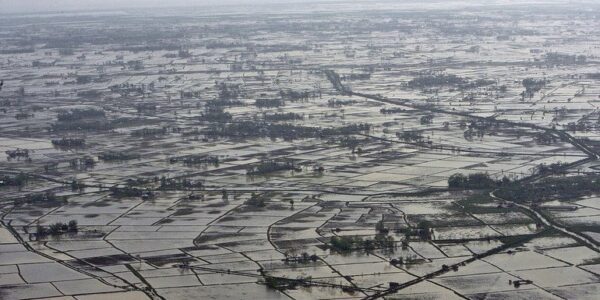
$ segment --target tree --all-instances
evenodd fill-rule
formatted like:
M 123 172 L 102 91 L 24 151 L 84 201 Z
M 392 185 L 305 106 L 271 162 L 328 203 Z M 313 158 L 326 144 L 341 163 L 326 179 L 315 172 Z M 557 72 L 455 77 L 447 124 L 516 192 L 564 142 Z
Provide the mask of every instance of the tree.
M 61 222 L 56 222 L 58 223 L 54 223 L 49 226 L 49 231 L 48 229 L 49 234 L 53 235 L 54 236 L 58 235 L 63 232 L 62 231 L 64 224 Z
M 68 232 L 77 232 L 78 230 L 78 222 L 75 220 L 70 220 L 67 225 L 68 227 Z
M 419 229 L 419 235 L 421 239 L 427 240 L 431 239 L 431 228 L 432 224 L 430 221 L 426 220 L 422 220 L 417 224 L 417 228 Z
M 448 186 L 451 188 L 457 188 L 464 187 L 467 180 L 467 178 L 461 173 L 458 173 L 451 175 L 448 180 Z

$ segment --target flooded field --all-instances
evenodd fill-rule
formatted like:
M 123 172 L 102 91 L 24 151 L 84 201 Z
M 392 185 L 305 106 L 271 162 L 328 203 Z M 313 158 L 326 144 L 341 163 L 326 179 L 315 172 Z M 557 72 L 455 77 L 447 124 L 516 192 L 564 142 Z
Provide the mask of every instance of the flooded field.
M 594 1 L 554 2 L 492 1 L 486 5 L 474 2 L 330 1 L 291 4 L 153 9 L 124 9 L 105 13 L 0 14 L 0 299 L 104 300 L 113 299 L 597 299 L 600 288 L 600 40 L 600 5 Z

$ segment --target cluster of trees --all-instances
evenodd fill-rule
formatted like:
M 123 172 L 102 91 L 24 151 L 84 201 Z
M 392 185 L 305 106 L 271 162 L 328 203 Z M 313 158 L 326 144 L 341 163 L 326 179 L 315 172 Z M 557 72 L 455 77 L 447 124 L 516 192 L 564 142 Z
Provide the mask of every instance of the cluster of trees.
M 420 118 L 420 123 L 423 125 L 427 125 L 432 123 L 434 118 L 434 115 L 432 114 L 428 114 L 423 116 Z
M 51 141 L 54 146 L 61 148 L 69 149 L 70 148 L 80 148 L 85 146 L 85 139 L 81 138 L 70 138 L 64 137 L 60 139 L 54 139 Z
M 325 70 L 324 72 L 327 77 L 327 78 L 332 84 L 337 91 L 341 91 L 343 93 L 352 93 L 351 89 L 345 86 L 341 83 L 341 79 L 339 74 L 332 70 Z
M 586 74 L 586 77 L 590 79 L 600 79 L 600 73 L 590 73 Z
M 327 104 L 329 108 L 330 107 L 339 107 L 343 106 L 350 105 L 357 103 L 357 101 L 355 100 L 346 100 L 334 99 L 330 99 Z
M 81 169 L 83 170 L 94 167 L 96 165 L 96 161 L 90 156 L 83 156 L 85 157 L 71 159 L 69 162 L 71 168 L 77 169 Z
M 380 113 L 383 114 L 388 114 L 401 113 L 406 111 L 405 109 L 397 107 L 394 107 L 390 108 L 384 108 L 380 109 Z
M 346 137 L 342 137 L 339 141 L 339 143 L 341 147 L 345 147 L 351 149 L 352 153 L 358 152 L 359 154 L 362 153 L 362 148 L 358 147 L 363 143 L 368 142 L 367 139 L 359 139 L 355 137 L 351 136 L 344 136 Z
M 151 83 L 147 85 L 143 83 L 139 84 L 127 83 L 121 83 L 123 84 L 113 85 L 109 87 L 109 88 L 111 92 L 118 93 L 123 96 L 130 95 L 130 94 L 137 95 L 143 95 L 148 91 L 150 91 L 154 89 L 154 83 Z
M 71 48 L 62 48 L 58 49 L 59 56 L 70 56 L 75 54 L 74 50 Z
M 539 164 L 536 168 L 536 172 L 539 174 L 558 174 L 563 173 L 566 165 L 568 165 L 568 164 L 560 162 L 556 162 L 556 163 L 547 164 L 543 163 Z
M 546 84 L 546 80 L 542 79 L 527 78 L 523 79 L 522 84 L 524 86 L 525 90 L 521 95 L 523 98 L 527 97 L 532 98 L 534 94 L 542 89 Z
M 245 201 L 245 204 L 249 206 L 262 208 L 266 206 L 266 202 L 268 199 L 268 195 L 265 193 L 255 193 L 253 192 L 248 200 Z
M 76 83 L 79 84 L 87 84 L 92 82 L 93 81 L 93 77 L 90 75 L 78 75 L 76 78 Z
M 98 155 L 98 159 L 105 161 L 122 161 L 141 158 L 140 157 L 140 155 L 136 153 L 127 152 L 121 151 L 107 151 L 109 152 L 104 152 Z
M 246 175 L 260 175 L 267 174 L 278 171 L 291 170 L 300 172 L 302 168 L 295 166 L 293 161 L 280 161 L 270 160 L 268 161 L 263 161 L 258 164 L 250 166 L 246 169 Z
M 21 173 L 19 174 L 14 176 L 8 175 L 0 175 L 0 187 L 7 186 L 15 186 L 19 187 L 23 186 L 28 182 L 29 178 L 29 176 L 25 174 Z
M 222 101 L 222 100 L 226 100 L 233 99 L 240 97 L 242 94 L 241 88 L 239 84 L 233 84 L 224 82 L 220 82 L 215 84 L 218 94 L 218 99 Z
M 348 80 L 368 80 L 371 78 L 371 74 L 369 73 L 354 73 L 350 74 L 341 76 L 341 80 L 345 81 Z
M 417 223 L 416 227 L 412 228 L 406 228 L 398 229 L 397 232 L 405 234 L 405 238 L 402 243 L 404 249 L 408 247 L 411 237 L 417 237 L 422 240 L 431 240 L 433 233 L 432 225 L 433 225 L 430 221 L 426 220 L 422 220 Z
M 461 89 L 469 89 L 483 87 L 495 84 L 497 82 L 496 81 L 488 79 L 478 79 L 474 81 L 470 81 L 460 86 Z
M 539 144 L 546 145 L 550 145 L 554 144 L 561 139 L 557 136 L 556 135 L 549 131 L 545 131 L 537 134 L 534 137 L 534 141 Z
M 109 188 L 109 192 L 110 191 L 112 196 L 119 197 L 141 197 L 143 193 L 143 190 L 138 188 L 129 186 L 124 187 L 120 187 L 114 186 Z
M 472 81 L 466 79 L 453 74 L 448 74 L 440 73 L 438 74 L 423 75 L 413 79 L 408 82 L 408 87 L 413 88 L 429 88 L 443 86 L 453 86 L 457 87 L 461 89 L 470 89 L 482 87 L 491 85 L 497 82 L 493 80 L 483 79 L 479 79 Z
M 265 284 L 267 287 L 278 290 L 295 289 L 300 285 L 305 286 L 309 286 L 312 279 L 312 277 L 308 276 L 300 276 L 295 279 L 291 279 L 280 277 L 264 276 Z
M 31 204 L 42 204 L 40 203 L 49 204 L 63 204 L 67 201 L 65 196 L 57 196 L 54 192 L 46 191 L 48 192 L 35 193 L 26 195 L 24 198 L 15 200 L 15 205 L 24 204 L 24 203 Z
M 30 114 L 26 112 L 20 112 L 15 115 L 15 119 L 20 120 L 31 118 L 35 117 L 34 116 L 34 114 Z
M 83 183 L 76 180 L 72 180 L 70 186 L 72 191 L 81 191 L 85 189 L 86 185 Z
M 472 128 L 470 128 L 463 132 L 463 137 L 468 141 L 473 141 L 473 137 L 482 138 L 485 136 L 485 130 L 479 129 L 480 130 L 475 130 Z
M 396 244 L 392 236 L 383 235 L 379 234 L 372 239 L 364 239 L 358 236 L 335 236 L 331 237 L 329 245 L 335 250 L 339 252 L 349 252 L 355 250 L 360 250 L 371 251 L 377 249 L 393 250 L 396 248 Z
M 204 184 L 200 181 L 193 181 L 186 178 L 167 178 L 164 176 L 162 176 L 159 181 L 160 183 L 159 189 L 164 190 L 176 190 L 195 189 L 202 188 Z
M 422 240 L 430 240 L 432 237 L 432 223 L 426 220 L 422 220 L 417 224 L 417 228 L 413 232 L 417 234 Z
M 397 132 L 396 135 L 398 138 L 406 142 L 414 142 L 418 143 L 422 142 L 424 137 L 423 136 L 420 132 L 416 131 L 405 131 L 401 132 Z
M 233 117 L 231 113 L 225 112 L 222 107 L 216 106 L 218 107 L 212 106 L 207 106 L 204 113 L 200 115 L 200 120 L 204 121 L 213 122 L 226 122 L 231 121 Z
M 0 49 L 0 54 L 16 54 L 33 53 L 35 52 L 35 48 L 33 47 L 27 47 L 23 48 L 14 48 L 4 49 Z
M 507 185 L 511 183 L 510 179 L 506 176 L 499 180 L 495 180 L 490 178 L 489 174 L 485 173 L 476 173 L 470 174 L 466 176 L 461 173 L 456 173 L 449 177 L 448 182 L 448 186 L 451 188 L 479 189 L 494 188 Z
M 233 99 L 215 99 L 217 100 L 208 101 L 206 104 L 207 107 L 226 107 L 239 106 L 243 106 L 244 104 L 242 101 Z
M 106 120 L 101 120 L 96 119 L 92 120 L 79 120 L 67 122 L 58 122 L 50 125 L 49 131 L 53 132 L 70 131 L 107 131 L 113 128 L 112 123 Z
M 207 136 L 222 136 L 245 137 L 258 137 L 281 138 L 288 140 L 304 138 L 324 137 L 338 135 L 344 135 L 355 134 L 365 132 L 370 130 L 370 124 L 354 124 L 332 128 L 325 128 L 302 126 L 290 124 L 281 124 L 262 122 L 243 121 L 239 122 L 226 124 L 215 124 L 203 132 Z
M 296 256 L 285 253 L 285 257 L 284 262 L 287 263 L 293 262 L 302 264 L 310 262 L 315 262 L 320 258 L 315 254 L 310 255 L 306 252 L 304 252 L 299 255 Z
M 142 189 L 134 187 L 128 185 L 128 186 L 124 187 L 120 187 L 114 186 L 109 188 L 109 192 L 110 191 L 112 196 L 117 198 L 124 197 L 140 197 L 144 200 L 150 199 L 154 198 L 154 194 L 151 190 L 147 189 Z
M 219 160 L 218 156 L 215 156 L 203 154 L 194 154 L 190 155 L 176 157 L 172 157 L 168 159 L 171 164 L 181 162 L 186 165 L 193 165 L 206 164 L 217 165 L 219 164 Z
M 57 222 L 50 225 L 46 228 L 38 224 L 36 227 L 36 238 L 42 238 L 48 235 L 57 236 L 61 235 L 65 233 L 75 233 L 79 230 L 77 220 L 71 220 L 67 223 Z
M 295 113 L 290 112 L 288 113 L 280 113 L 266 114 L 268 113 L 263 114 L 263 117 L 264 121 L 270 122 L 285 121 L 302 120 L 304 118 L 303 115 Z
M 303 101 L 308 100 L 311 98 L 315 98 L 315 92 L 305 91 L 284 90 L 280 90 L 280 95 L 282 99 L 285 99 L 293 101 L 297 101 L 299 100 Z
M 138 71 L 143 70 L 144 68 L 144 62 L 141 60 L 128 60 L 124 66 L 125 67 L 131 70 Z
M 467 84 L 468 82 L 467 80 L 456 75 L 452 74 L 435 74 L 433 75 L 428 75 L 420 76 L 409 81 L 408 83 L 408 87 L 413 88 L 426 88 L 438 86 L 455 86 Z
M 572 55 L 561 53 L 553 52 L 549 52 L 544 55 L 544 61 L 549 65 L 561 65 L 578 64 L 582 64 L 586 63 L 587 59 L 586 55 Z
M 9 150 L 5 151 L 5 153 L 8 157 L 9 159 L 20 158 L 28 158 L 29 156 L 30 151 L 28 149 L 24 149 L 18 148 L 14 150 Z
M 258 99 L 256 99 L 255 102 L 256 107 L 261 108 L 281 107 L 285 105 L 285 101 L 282 99 L 262 98 Z
M 574 132 L 581 131 L 579 132 L 584 132 L 588 131 L 593 128 L 597 128 L 598 124 L 590 124 L 586 122 L 570 122 L 565 125 L 565 129 L 568 131 Z
M 145 138 L 148 137 L 154 137 L 167 134 L 167 132 L 168 132 L 166 127 L 158 128 L 151 128 L 145 127 L 147 128 L 142 128 L 131 132 L 131 135 L 135 137 L 141 137 Z
M 250 44 L 246 43 L 236 42 L 228 42 L 216 40 L 214 40 L 206 43 L 205 47 L 207 48 L 205 49 L 226 49 L 231 48 L 246 47 L 250 47 Z
M 135 107 L 138 113 L 152 112 L 156 112 L 157 108 L 157 104 L 155 103 L 149 103 L 145 102 L 143 103 L 139 103 L 135 105 Z
M 600 175 L 584 175 L 580 176 L 558 177 L 552 177 L 531 183 L 510 185 L 497 190 L 496 195 L 504 199 L 517 202 L 528 201 L 536 202 L 549 199 L 570 200 L 593 193 L 600 192 Z

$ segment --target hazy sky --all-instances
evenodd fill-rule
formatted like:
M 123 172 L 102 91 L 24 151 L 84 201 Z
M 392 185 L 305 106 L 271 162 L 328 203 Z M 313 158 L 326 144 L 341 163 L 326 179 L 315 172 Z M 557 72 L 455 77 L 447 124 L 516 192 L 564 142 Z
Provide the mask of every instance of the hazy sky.
M 520 4 L 560 3 L 568 5 L 573 5 L 577 2 L 582 2 L 598 4 L 600 0 L 381 0 L 368 2 L 372 0 L 0 0 L 0 14 L 13 13 L 48 12 L 58 12 L 88 10 L 109 10 L 142 7 L 146 8 L 153 7 L 174 7 L 189 6 L 200 7 L 210 5 L 232 5 L 239 4 L 248 5 L 282 3 L 336 2 L 343 2 L 351 4 L 381 2 L 387 2 L 391 4 L 411 3 L 415 5 L 420 5 L 426 3 L 430 5 L 444 5 L 450 3 L 469 6 L 469 5 Z
M 0 0 L 0 13 L 32 12 L 51 11 L 92 10 L 102 10 L 139 7 L 163 7 L 186 6 L 220 5 L 243 4 L 270 3 L 301 2 L 315 2 L 319 0 Z

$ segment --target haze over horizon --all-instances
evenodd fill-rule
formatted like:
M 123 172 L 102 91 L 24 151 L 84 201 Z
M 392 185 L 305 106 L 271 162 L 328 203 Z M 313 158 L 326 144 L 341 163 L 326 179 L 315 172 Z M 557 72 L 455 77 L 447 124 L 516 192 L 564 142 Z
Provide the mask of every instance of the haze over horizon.
M 189 7 L 218 6 L 249 5 L 281 4 L 292 3 L 296 4 L 305 3 L 340 3 L 344 2 L 351 3 L 360 3 L 364 5 L 367 1 L 322 0 L 202 0 L 198 1 L 190 0 L 172 0 L 168 1 L 156 0 L 130 0 L 126 1 L 118 0 L 88 0 L 84 1 L 74 0 L 57 0 L 53 1 L 33 0 L 0 0 L 0 14 L 54 12 L 108 10 L 143 8 Z M 397 4 L 402 3 L 421 3 L 426 4 L 436 3 L 468 5 L 522 4 L 540 3 L 561 4 L 565 1 L 547 0 L 505 0 L 483 1 L 478 0 L 448 1 L 433 0 L 425 1 L 403 0 L 401 1 L 383 1 Z M 569 3 L 582 2 L 592 2 L 594 1 L 581 0 L 577 1 L 568 1 Z

